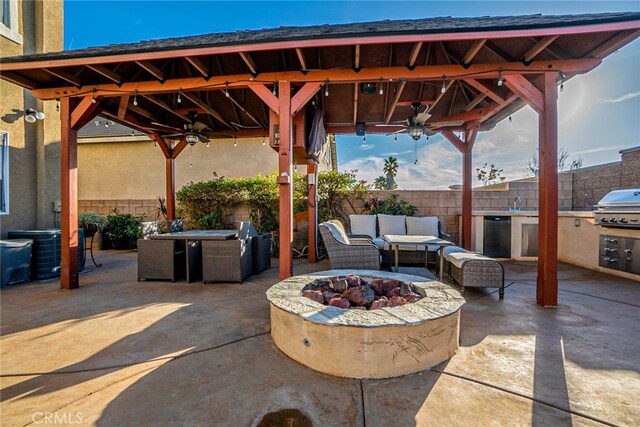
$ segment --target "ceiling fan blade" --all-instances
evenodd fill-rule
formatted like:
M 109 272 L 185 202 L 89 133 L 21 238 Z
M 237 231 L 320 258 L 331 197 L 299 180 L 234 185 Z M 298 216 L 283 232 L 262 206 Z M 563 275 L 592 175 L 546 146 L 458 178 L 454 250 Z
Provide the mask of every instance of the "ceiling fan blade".
M 172 129 L 176 131 L 181 131 L 181 129 L 173 126 L 169 126 L 164 124 L 155 122 L 151 122 L 152 125 L 155 125 L 164 128 L 168 129 Z
M 197 131 L 201 131 L 205 129 L 208 129 L 208 127 L 206 124 L 197 121 L 193 123 L 192 128 L 193 130 Z
M 179 137 L 183 137 L 185 135 L 182 133 L 175 133 L 177 134 L 162 135 L 162 137 L 167 138 Z
M 426 136 L 433 136 L 437 134 L 439 132 L 430 129 L 428 128 L 424 128 L 423 131 Z
M 394 135 L 397 134 L 402 133 L 406 133 L 409 131 L 406 129 L 402 129 L 391 133 L 387 133 L 386 136 Z
M 427 121 L 431 116 L 432 115 L 426 112 L 422 112 L 424 113 L 419 113 L 416 117 L 415 115 L 415 120 L 414 120 L 416 124 L 423 124 L 427 122 Z
M 439 121 L 435 120 L 437 121 L 432 121 L 427 124 L 429 126 L 436 126 L 440 127 L 443 126 L 460 126 L 464 124 L 464 121 L 460 120 L 444 121 Z
M 201 134 L 199 134 L 198 137 L 201 142 L 206 143 L 210 141 L 208 138 Z

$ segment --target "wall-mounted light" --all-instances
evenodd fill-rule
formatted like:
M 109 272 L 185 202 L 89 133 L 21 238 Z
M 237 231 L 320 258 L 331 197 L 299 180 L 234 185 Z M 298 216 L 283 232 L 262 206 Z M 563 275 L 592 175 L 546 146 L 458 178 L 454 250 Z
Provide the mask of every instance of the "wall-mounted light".
M 25 115 L 24 117 L 26 122 L 30 123 L 34 123 L 38 120 L 42 120 L 45 118 L 45 114 L 43 112 L 39 112 L 34 109 L 30 108 L 25 111 Z

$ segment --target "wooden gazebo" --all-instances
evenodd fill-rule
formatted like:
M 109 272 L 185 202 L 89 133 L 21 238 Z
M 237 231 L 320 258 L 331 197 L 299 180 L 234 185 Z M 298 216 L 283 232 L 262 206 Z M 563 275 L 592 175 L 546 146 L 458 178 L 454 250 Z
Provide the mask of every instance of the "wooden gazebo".
M 584 15 L 440 18 L 270 29 L 157 40 L 0 59 L 0 77 L 30 90 L 38 99 L 59 101 L 61 117 L 62 289 L 79 287 L 77 259 L 77 130 L 98 114 L 153 136 L 166 159 L 166 193 L 170 218 L 175 214 L 174 162 L 188 144 L 184 138 L 165 138 L 192 121 L 195 112 L 213 137 L 268 136 L 271 146 L 279 153 L 280 221 L 280 278 L 292 276 L 292 164 L 309 164 L 309 174 L 315 173 L 314 163 L 307 159 L 304 146 L 307 133 L 305 115 L 313 98 L 323 108 L 326 131 L 334 134 L 355 133 L 356 124 L 365 125 L 367 133 L 390 133 L 402 128 L 398 125 L 413 113 L 412 104 L 418 103 L 431 114 L 431 131 L 441 132 L 463 155 L 462 246 L 471 246 L 471 218 L 472 148 L 478 132 L 491 129 L 497 123 L 528 103 L 539 115 L 540 183 L 538 303 L 545 306 L 557 306 L 557 88 L 574 75 L 586 73 L 598 66 L 603 58 L 640 36 L 640 13 L 608 13 Z M 314 179 L 309 192 L 314 197 Z

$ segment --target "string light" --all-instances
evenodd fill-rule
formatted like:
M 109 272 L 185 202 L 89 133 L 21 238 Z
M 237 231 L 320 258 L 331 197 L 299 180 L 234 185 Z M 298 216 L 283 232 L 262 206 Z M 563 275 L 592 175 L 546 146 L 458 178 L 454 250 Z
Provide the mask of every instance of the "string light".
M 443 75 L 442 77 L 442 81 L 441 92 L 443 95 L 446 91 L 446 75 Z
M 329 80 L 326 80 L 325 83 L 325 89 L 324 93 L 325 97 L 328 97 L 329 95 Z
M 560 86 L 560 92 L 563 92 L 564 88 L 565 75 L 564 74 L 562 71 L 559 71 L 557 81 Z
M 262 141 L 262 145 L 264 146 L 266 145 L 266 141 L 264 136 L 263 135 Z
M 379 87 L 379 95 L 383 95 L 384 93 L 383 84 L 383 80 L 381 77 Z
M 235 136 L 234 137 L 234 142 L 233 146 L 236 147 L 237 147 L 237 140 Z
M 178 88 L 177 101 L 177 103 L 181 103 L 181 88 Z
M 226 82 L 225 83 L 225 95 L 228 99 L 230 96 L 228 89 L 228 84 L 230 83 Z
M 398 138 L 397 134 L 395 134 L 394 137 L 394 142 L 397 142 Z
M 363 144 L 366 144 L 366 136 L 363 136 Z
M 56 111 L 59 111 L 60 110 L 59 103 L 59 98 L 56 98 Z
M 512 123 L 512 118 L 510 115 L 508 119 L 510 123 L 511 121 Z
M 189 167 L 192 168 L 193 166 L 193 165 L 191 162 Z
M 504 80 L 502 74 L 502 67 L 498 68 L 499 75 L 498 76 L 497 84 L 498 86 L 502 86 L 504 82 Z
M 94 103 L 94 105 L 97 101 L 95 97 L 95 95 L 96 89 L 93 89 L 92 98 L 92 103 Z
M 208 149 L 210 145 L 209 142 L 209 141 L 207 141 L 206 146 Z
M 298 168 L 297 170 L 297 165 L 294 165 L 294 172 L 297 172 Z
M 138 91 L 137 88 L 134 92 L 134 96 L 133 103 L 134 106 L 137 106 L 138 104 L 137 99 Z
M 277 96 L 277 89 L 278 83 L 277 79 L 274 83 L 273 89 L 272 92 L 274 96 Z

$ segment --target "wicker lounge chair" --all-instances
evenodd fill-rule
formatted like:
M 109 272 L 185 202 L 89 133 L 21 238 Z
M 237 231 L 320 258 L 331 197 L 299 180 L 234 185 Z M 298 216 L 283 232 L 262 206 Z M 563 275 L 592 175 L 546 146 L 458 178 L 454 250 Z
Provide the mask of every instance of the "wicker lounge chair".
M 329 256 L 332 269 L 342 269 L 346 268 L 357 269 L 365 269 L 376 270 L 380 269 L 380 252 L 377 246 L 367 237 L 349 238 L 346 233 L 341 223 L 337 221 L 327 221 L 319 225 L 319 229 Z
M 478 287 L 499 288 L 499 298 L 504 300 L 504 269 L 501 263 L 493 259 L 477 253 L 471 252 L 456 246 L 451 246 L 444 249 L 445 265 L 444 269 L 455 282 L 461 286 L 461 291 L 464 296 L 466 287 Z
M 202 252 L 203 282 L 241 282 L 253 273 L 253 258 L 252 237 L 249 236 L 250 232 L 248 226 L 241 224 L 238 240 L 212 240 L 202 241 Z
M 259 234 L 255 227 L 248 221 L 243 221 L 240 226 L 239 236 L 242 238 L 251 237 L 252 245 L 253 274 L 257 274 L 266 269 L 271 267 L 271 246 L 272 234 L 270 233 Z

